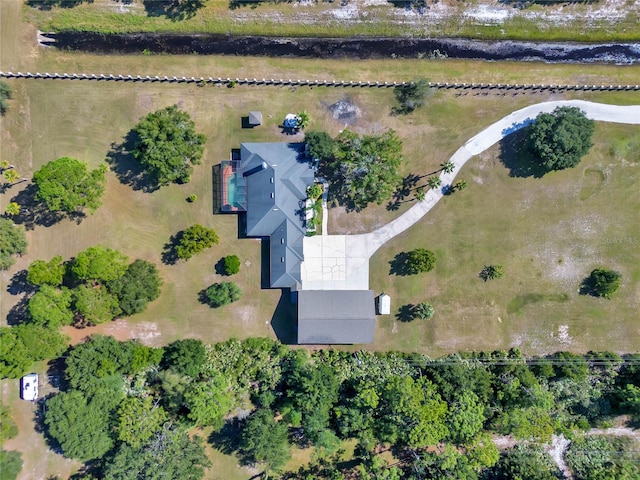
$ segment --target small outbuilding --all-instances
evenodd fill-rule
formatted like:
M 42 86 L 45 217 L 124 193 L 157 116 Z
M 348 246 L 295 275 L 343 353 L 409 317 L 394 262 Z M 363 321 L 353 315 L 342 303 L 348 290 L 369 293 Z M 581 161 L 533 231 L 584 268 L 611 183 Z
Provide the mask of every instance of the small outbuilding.
M 383 293 L 378 296 L 377 300 L 378 314 L 383 315 L 390 314 L 391 306 L 391 300 L 389 295 Z
M 249 126 L 253 127 L 261 125 L 263 120 L 262 113 L 259 111 L 250 111 L 248 117 L 248 122 Z

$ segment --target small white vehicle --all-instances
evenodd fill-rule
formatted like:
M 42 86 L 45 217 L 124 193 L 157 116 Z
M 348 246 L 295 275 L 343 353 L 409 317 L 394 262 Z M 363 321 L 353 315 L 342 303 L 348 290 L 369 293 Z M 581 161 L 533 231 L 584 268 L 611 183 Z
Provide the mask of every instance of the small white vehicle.
M 21 395 L 23 400 L 29 401 L 33 401 L 37 400 L 38 396 L 38 375 L 35 373 L 30 373 L 21 378 Z

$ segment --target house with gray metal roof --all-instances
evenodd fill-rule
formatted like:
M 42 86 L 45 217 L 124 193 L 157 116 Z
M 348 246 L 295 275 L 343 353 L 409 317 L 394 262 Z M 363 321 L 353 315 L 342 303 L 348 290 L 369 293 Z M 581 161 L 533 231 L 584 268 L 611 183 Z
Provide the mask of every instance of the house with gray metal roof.
M 298 344 L 348 344 L 373 342 L 375 323 L 375 303 L 372 290 L 302 290 L 301 265 L 304 259 L 304 240 L 307 232 L 305 203 L 307 199 L 307 188 L 314 183 L 314 170 L 312 160 L 306 155 L 303 143 L 242 143 L 239 151 L 230 160 L 222 162 L 220 171 L 221 191 L 221 211 L 242 214 L 243 235 L 268 239 L 269 253 L 269 284 L 271 288 L 290 289 L 297 292 L 298 328 Z
M 244 236 L 269 238 L 270 264 L 270 279 L 269 283 L 272 288 L 287 288 L 298 289 L 300 285 L 300 263 L 303 258 L 303 240 L 306 234 L 305 204 L 307 187 L 314 183 L 314 172 L 310 158 L 305 155 L 303 143 L 242 143 L 238 159 L 222 162 L 221 171 L 222 179 L 222 212 L 244 212 Z

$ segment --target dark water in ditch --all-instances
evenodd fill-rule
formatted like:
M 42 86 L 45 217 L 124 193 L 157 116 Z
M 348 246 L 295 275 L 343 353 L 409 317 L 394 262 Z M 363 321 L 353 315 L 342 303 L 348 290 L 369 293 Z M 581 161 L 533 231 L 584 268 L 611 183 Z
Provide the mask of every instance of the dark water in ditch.
M 640 43 L 583 44 L 575 43 L 542 43 L 511 41 L 485 41 L 458 39 L 361 38 L 350 39 L 330 38 L 290 38 L 212 35 L 136 34 L 118 34 L 108 35 L 89 33 L 69 33 L 48 34 L 56 42 L 51 44 L 59 48 L 108 54 L 139 54 L 146 50 L 152 53 L 257 56 L 315 58 L 350 58 L 354 59 L 413 58 L 440 56 L 469 59 L 559 62 L 574 63 L 604 63 L 629 64 L 640 63 Z

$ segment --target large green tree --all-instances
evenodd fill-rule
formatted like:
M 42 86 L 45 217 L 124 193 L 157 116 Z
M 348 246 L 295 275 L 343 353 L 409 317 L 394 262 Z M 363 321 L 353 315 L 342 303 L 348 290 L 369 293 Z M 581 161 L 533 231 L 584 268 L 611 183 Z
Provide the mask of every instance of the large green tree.
M 230 411 L 233 405 L 233 393 L 231 392 L 229 382 L 221 376 L 217 376 L 210 380 L 205 382 L 197 382 L 192 384 L 186 391 L 184 396 L 186 405 L 189 410 L 188 418 L 196 422 L 197 425 L 206 426 L 211 425 L 218 431 L 224 424 L 224 418 Z
M 62 285 L 66 269 L 62 256 L 55 256 L 48 262 L 41 260 L 36 260 L 28 266 L 27 281 L 33 285 L 39 286 L 48 285 L 57 286 Z
M 299 412 L 301 416 L 301 422 L 305 435 L 314 443 L 318 440 L 320 435 L 329 425 L 333 408 L 338 400 L 339 386 L 339 381 L 334 370 L 330 366 L 321 364 L 317 365 L 302 362 L 293 366 L 288 374 L 286 384 L 286 397 L 285 404 L 291 404 L 295 412 Z
M 164 365 L 171 368 L 181 374 L 195 378 L 199 376 L 206 360 L 206 354 L 204 345 L 201 340 L 193 339 L 185 339 L 175 341 L 168 345 L 165 349 L 162 361 Z
M 305 133 L 305 140 L 308 150 L 310 156 L 315 159 L 316 158 L 322 161 L 328 161 L 333 157 L 335 144 L 333 139 L 327 132 L 321 131 L 314 131 L 312 130 Z
M 107 452 L 113 448 L 115 443 L 112 433 L 114 424 L 111 419 L 120 398 L 111 390 L 98 390 L 90 398 L 83 392 L 75 390 L 58 394 L 48 400 L 44 422 L 48 430 L 48 434 L 60 444 L 65 456 L 85 462 L 90 460 L 102 458 Z
M 33 180 L 37 187 L 36 200 L 43 202 L 49 211 L 54 212 L 60 211 L 71 214 L 81 211 L 85 208 L 92 214 L 101 204 L 101 198 L 104 193 L 106 182 L 105 175 L 107 168 L 105 164 L 90 172 L 86 163 L 70 157 L 62 157 L 56 160 L 47 163 L 33 174 Z
M 485 420 L 484 411 L 484 405 L 480 402 L 476 394 L 466 389 L 457 397 L 456 401 L 448 410 L 446 421 L 448 428 L 450 441 L 454 443 L 461 444 L 471 441 L 482 429 Z
M 432 251 L 422 248 L 417 248 L 406 253 L 406 268 L 409 274 L 416 274 L 430 271 L 435 267 L 436 259 L 435 255 Z
M 109 292 L 104 286 L 100 285 L 93 286 L 89 285 L 79 285 L 73 292 L 75 310 L 83 317 L 85 321 L 91 324 L 98 324 L 110 321 L 121 312 L 117 298 Z
M 67 288 L 59 289 L 49 285 L 44 285 L 29 299 L 28 306 L 28 310 L 31 322 L 40 325 L 56 329 L 64 325 L 73 325 L 74 317 L 72 309 L 71 311 L 72 297 L 71 293 Z
M 115 250 L 98 245 L 80 252 L 72 263 L 71 270 L 79 280 L 91 282 L 107 282 L 115 280 L 123 276 L 127 270 L 127 264 L 128 258 L 123 254 Z
M 93 335 L 86 342 L 76 345 L 67 356 L 65 375 L 72 388 L 90 392 L 108 385 L 122 383 L 122 374 L 137 373 L 133 370 L 132 361 L 132 353 L 135 348 L 136 344 L 132 342 L 119 342 L 110 336 L 100 335 Z
M 193 170 L 192 166 L 200 163 L 203 153 L 203 146 L 206 140 L 204 135 L 195 132 L 195 125 L 187 112 L 179 110 L 177 106 L 173 105 L 149 114 L 140 121 L 133 130 L 137 136 L 136 142 L 132 154 L 140 163 L 152 182 L 158 185 L 167 185 L 172 182 L 185 183 L 189 181 Z
M 108 283 L 109 291 L 115 295 L 118 299 L 119 305 L 124 315 L 128 316 L 142 312 L 146 309 L 148 303 L 158 298 L 160 294 L 160 288 L 163 282 L 159 275 L 158 269 L 154 264 L 141 259 L 137 259 L 128 266 L 124 275 Z
M 268 470 L 277 470 L 283 466 L 289 459 L 291 455 L 288 440 L 288 429 L 286 423 L 282 421 L 276 422 L 272 412 L 267 409 L 259 409 L 252 414 L 247 420 L 241 434 L 240 447 L 241 451 L 247 460 L 252 462 L 265 464 Z
M 14 255 L 21 255 L 26 252 L 27 244 L 26 237 L 23 229 L 15 225 L 11 220 L 4 218 L 0 218 L 0 270 L 5 270 L 12 266 L 15 262 Z
M 378 409 L 378 419 L 375 426 L 378 437 L 381 441 L 402 444 L 415 449 L 437 444 L 449 434 L 446 423 L 447 404 L 442 401 L 434 385 L 424 377 L 416 381 L 411 377 L 391 376 L 381 391 L 381 400 Z
M 592 146 L 592 138 L 595 128 L 595 122 L 587 118 L 585 114 L 578 107 L 556 107 L 552 113 L 540 113 L 529 128 L 529 137 L 530 147 L 537 161 L 547 170 L 559 170 L 576 166 Z
M 22 324 L 12 327 L 0 327 L 0 378 L 17 378 L 24 374 L 34 362 L 54 358 L 62 354 L 67 346 L 68 339 L 55 330 L 32 324 Z
M 401 140 L 393 130 L 389 130 L 381 134 L 365 135 L 361 136 L 349 130 L 344 130 L 335 140 L 334 153 L 330 159 L 322 160 L 322 173 L 326 175 L 331 183 L 330 195 L 349 208 L 360 210 L 364 208 L 370 203 L 380 204 L 389 199 L 401 182 L 401 176 L 399 171 L 403 161 Z
M 583 290 L 592 295 L 609 299 L 619 290 L 622 282 L 622 275 L 617 271 L 600 268 L 597 268 L 592 271 L 587 279 L 583 283 Z
M 497 464 L 491 469 L 486 472 L 485 479 L 498 480 L 557 480 L 564 478 L 550 455 L 540 446 L 522 444 L 508 450 L 503 454 Z
M 16 480 L 22 469 L 23 463 L 21 453 L 14 451 L 10 451 L 0 450 L 0 477 L 3 480 Z
M 118 439 L 128 444 L 134 448 L 139 448 L 150 441 L 154 434 L 162 429 L 163 425 L 169 418 L 163 407 L 157 404 L 151 396 L 144 397 L 127 397 L 120 404 L 118 410 L 118 421 L 117 425 Z
M 195 224 L 183 231 L 178 236 L 177 243 L 175 246 L 175 252 L 178 258 L 186 260 L 219 242 L 218 236 L 214 230 L 205 227 L 199 224 Z
M 222 282 L 213 284 L 204 291 L 202 296 L 204 301 L 210 306 L 215 308 L 229 304 L 238 300 L 241 298 L 241 290 L 234 282 Z
M 102 476 L 103 480 L 163 480 L 167 479 L 198 480 L 204 477 L 204 469 L 211 466 L 199 436 L 190 436 L 185 432 L 173 429 L 167 425 L 164 429 L 154 434 L 146 444 L 139 448 L 135 448 L 125 443 L 120 444 L 113 456 L 107 459 L 103 467 Z

